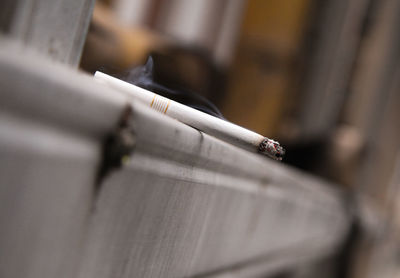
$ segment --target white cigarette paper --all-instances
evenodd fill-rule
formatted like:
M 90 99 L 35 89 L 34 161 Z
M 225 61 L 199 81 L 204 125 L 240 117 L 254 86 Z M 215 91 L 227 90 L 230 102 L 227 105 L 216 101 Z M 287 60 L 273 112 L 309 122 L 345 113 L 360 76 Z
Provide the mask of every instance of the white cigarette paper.
M 154 109 L 194 128 L 244 149 L 254 152 L 260 152 L 275 160 L 282 160 L 285 150 L 275 141 L 249 130 L 224 120 L 215 117 L 192 108 L 169 99 L 111 76 L 98 71 L 94 75 L 94 79 L 113 88 L 125 93 L 129 96 L 149 106 Z

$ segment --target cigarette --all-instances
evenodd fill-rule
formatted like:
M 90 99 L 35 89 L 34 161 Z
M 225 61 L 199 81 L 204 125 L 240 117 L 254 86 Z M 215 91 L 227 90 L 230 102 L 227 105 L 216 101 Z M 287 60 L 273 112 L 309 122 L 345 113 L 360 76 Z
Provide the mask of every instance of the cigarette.
M 277 142 L 247 129 L 197 110 L 169 99 L 129 83 L 97 71 L 94 76 L 94 79 L 113 88 L 123 92 L 134 99 L 143 103 L 158 111 L 194 128 L 248 151 L 262 153 L 275 160 L 282 160 L 285 153 L 284 148 Z

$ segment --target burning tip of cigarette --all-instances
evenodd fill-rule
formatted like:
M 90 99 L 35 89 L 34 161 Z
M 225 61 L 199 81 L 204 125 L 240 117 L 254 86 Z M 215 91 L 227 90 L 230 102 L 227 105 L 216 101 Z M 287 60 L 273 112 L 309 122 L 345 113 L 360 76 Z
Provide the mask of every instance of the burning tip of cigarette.
M 281 161 L 282 160 L 284 155 L 285 155 L 285 149 L 277 142 L 268 138 L 264 138 L 262 142 L 260 143 L 259 147 L 259 151 L 264 154 L 268 156 L 273 159 Z

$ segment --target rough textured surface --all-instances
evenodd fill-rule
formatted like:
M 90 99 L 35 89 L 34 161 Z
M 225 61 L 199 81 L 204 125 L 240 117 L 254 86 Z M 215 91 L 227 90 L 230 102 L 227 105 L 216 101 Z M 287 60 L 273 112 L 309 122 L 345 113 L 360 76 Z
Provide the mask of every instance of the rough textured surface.
M 238 264 L 255 263 L 264 265 L 259 270 L 265 273 L 309 259 L 316 259 L 334 251 L 346 231 L 348 223 L 338 193 L 326 187 L 322 183 L 261 156 L 248 153 L 138 105 L 133 105 L 133 115 L 137 144 L 129 164 L 119 171 L 112 174 L 106 179 L 101 189 L 90 229 L 81 277 L 183 277 L 218 272 Z
M 102 140 L 107 133 L 114 128 L 124 103 L 121 99 L 105 94 L 93 87 L 89 77 L 77 74 L 58 65 L 20 53 L 13 52 L 18 47 L 1 45 L 0 52 L 0 225 L 0 277 L 38 277 L 75 277 L 86 223 L 92 205 L 94 180 L 99 162 L 101 158 L 100 152 Z
M 315 260 L 335 253 L 346 233 L 349 221 L 342 202 L 342 195 L 323 182 L 261 156 L 247 152 L 198 131 L 139 104 L 132 103 L 116 91 L 101 87 L 88 77 L 23 53 L 18 53 L 3 45 L 0 49 L 0 114 L 0 277 L 60 277 L 180 277 L 217 275 L 239 267 L 245 277 L 270 273 L 276 270 Z M 95 190 L 95 177 L 102 159 L 101 146 L 106 136 L 114 130 L 121 115 L 128 105 L 132 105 L 132 113 L 127 121 L 135 133 L 136 146 L 128 162 L 105 177 Z

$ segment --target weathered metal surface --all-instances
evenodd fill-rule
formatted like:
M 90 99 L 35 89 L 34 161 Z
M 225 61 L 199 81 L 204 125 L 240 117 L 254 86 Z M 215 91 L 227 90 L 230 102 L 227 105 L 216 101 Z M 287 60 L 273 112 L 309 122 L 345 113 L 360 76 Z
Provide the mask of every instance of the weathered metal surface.
M 133 105 L 133 116 L 136 133 L 136 146 L 130 162 L 121 170 L 110 175 L 102 186 L 88 238 L 88 246 L 84 256 L 82 277 L 184 277 L 217 272 L 238 264 L 255 264 L 264 273 L 292 265 L 306 259 L 315 259 L 335 251 L 346 231 L 348 222 L 338 195 L 318 181 L 262 157 L 241 150 L 139 105 Z
M 349 219 L 343 206 L 341 194 L 323 182 L 256 154 L 252 154 L 203 133 L 130 100 L 113 90 L 102 87 L 86 76 L 2 46 L 0 50 L 0 114 L 0 277 L 180 277 L 217 275 L 239 265 L 246 277 L 267 273 L 332 254 L 336 251 L 346 233 Z M 129 161 L 103 178 L 95 192 L 95 180 L 101 161 L 101 146 L 106 136 L 114 131 L 128 104 L 132 106 L 132 113 L 126 121 L 133 130 L 136 143 Z
M 0 48 L 0 225 L 0 277 L 33 277 L 37 278 L 54 277 L 75 277 L 78 267 L 80 253 L 85 231 L 85 224 L 88 220 L 93 199 L 94 180 L 100 159 L 100 151 L 103 138 L 113 128 L 119 117 L 123 101 L 116 96 L 106 94 L 93 85 L 90 78 L 26 54 L 14 52 L 15 46 L 6 47 L 3 43 Z
M 6 34 L 41 52 L 55 60 L 76 66 L 78 65 L 85 40 L 95 0 L 5 0 L 0 2 L 0 30 Z

